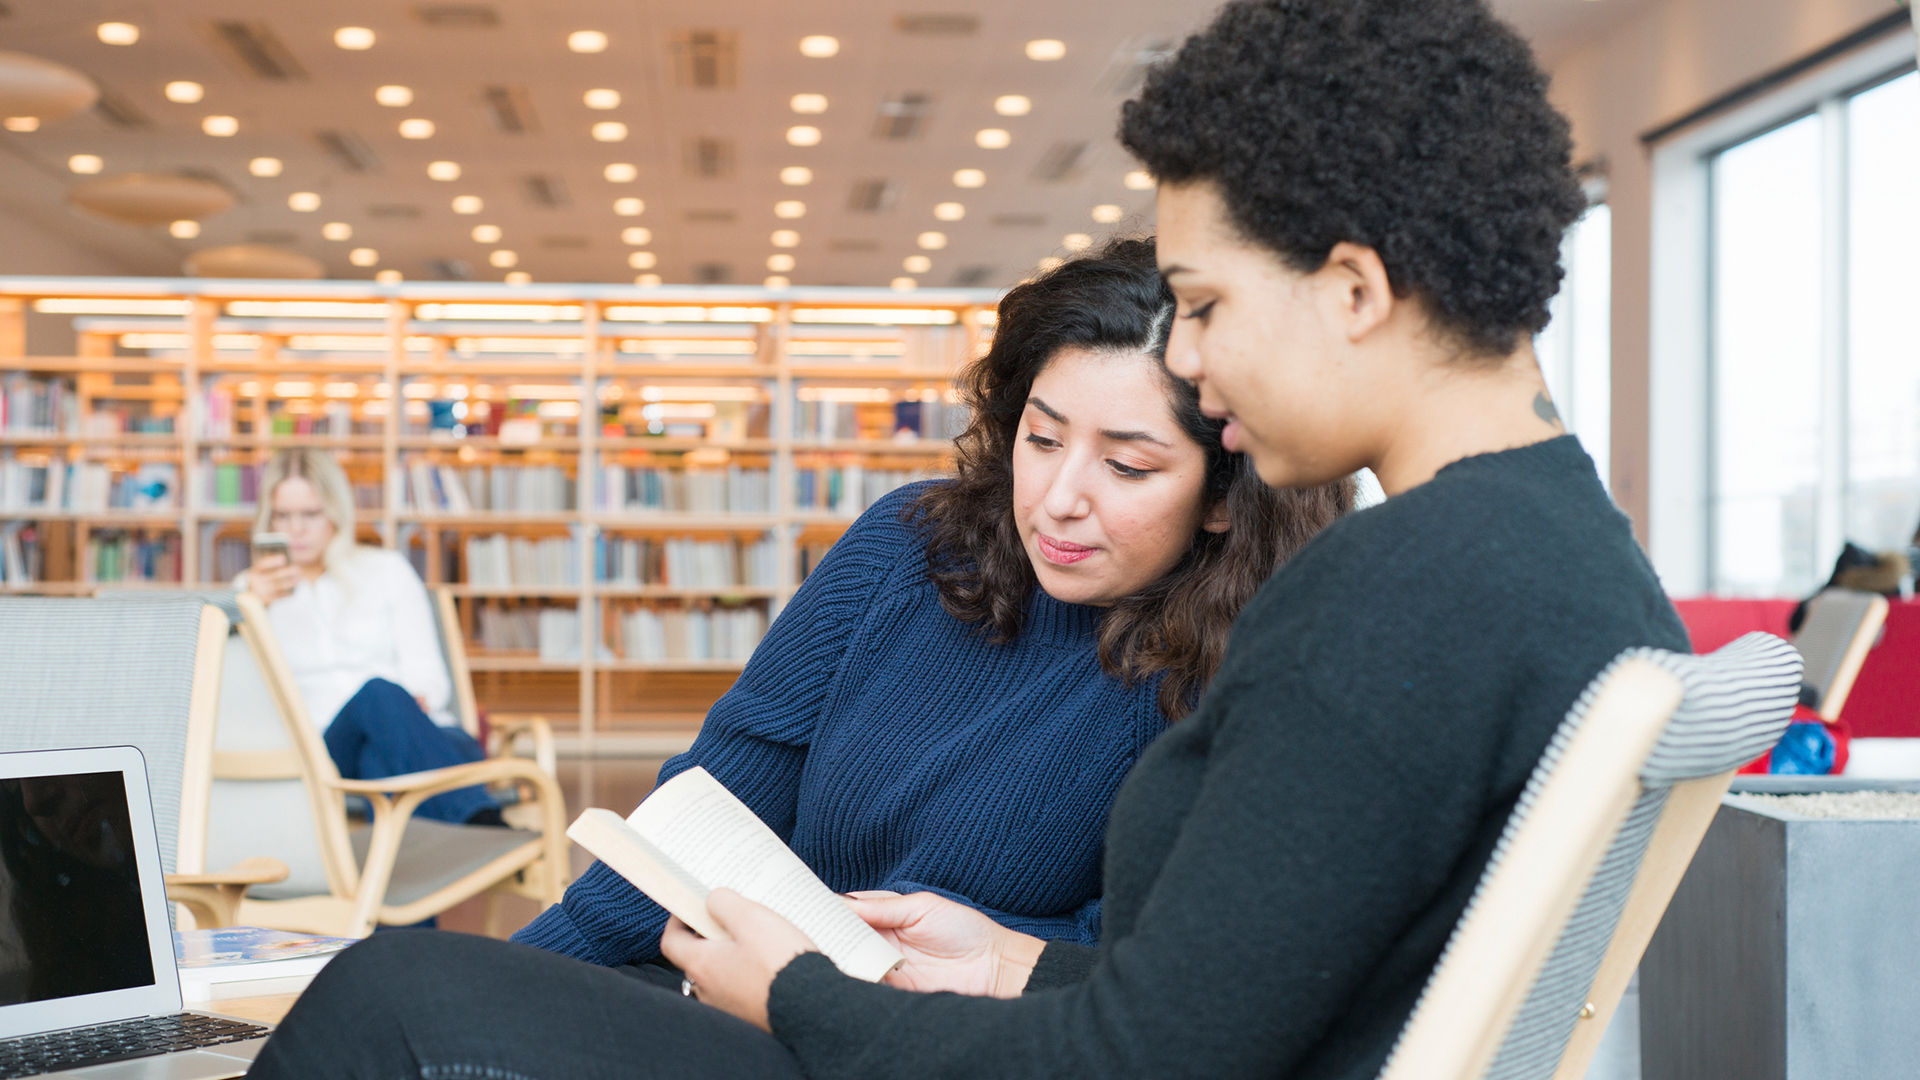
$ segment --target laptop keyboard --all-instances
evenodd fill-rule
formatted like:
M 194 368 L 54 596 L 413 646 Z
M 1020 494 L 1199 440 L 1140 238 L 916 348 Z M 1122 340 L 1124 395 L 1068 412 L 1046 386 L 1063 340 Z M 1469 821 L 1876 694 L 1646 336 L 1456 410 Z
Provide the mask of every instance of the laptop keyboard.
M 133 1058 L 169 1053 L 264 1037 L 270 1029 L 258 1025 L 197 1014 L 185 1013 L 64 1030 L 0 1041 L 0 1080 L 33 1076 Z

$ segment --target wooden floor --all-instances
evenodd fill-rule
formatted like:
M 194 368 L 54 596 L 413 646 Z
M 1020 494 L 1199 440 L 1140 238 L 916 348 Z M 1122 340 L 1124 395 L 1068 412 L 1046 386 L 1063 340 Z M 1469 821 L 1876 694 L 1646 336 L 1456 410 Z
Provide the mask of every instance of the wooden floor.
M 626 815 L 652 790 L 663 758 L 610 758 L 592 759 L 562 758 L 558 763 L 558 777 L 564 794 L 569 822 L 587 807 L 602 807 Z M 485 897 L 476 897 L 441 914 L 437 924 L 443 929 L 478 934 L 484 929 Z M 533 900 L 510 896 L 500 898 L 506 934 L 517 930 L 538 915 L 539 905 Z M 577 846 L 571 846 L 572 873 L 575 878 L 592 863 L 591 856 Z

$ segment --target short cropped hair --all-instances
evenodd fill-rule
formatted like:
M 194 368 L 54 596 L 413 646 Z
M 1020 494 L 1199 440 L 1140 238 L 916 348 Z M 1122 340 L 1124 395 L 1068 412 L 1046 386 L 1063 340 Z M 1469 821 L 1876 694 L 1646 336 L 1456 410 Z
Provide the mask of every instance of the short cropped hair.
M 1334 245 L 1347 240 L 1378 252 L 1396 295 L 1420 297 L 1438 330 L 1478 357 L 1504 356 L 1548 323 L 1548 301 L 1559 289 L 1561 235 L 1587 205 L 1572 170 L 1569 124 L 1546 100 L 1547 81 L 1525 42 L 1478 0 L 1235 0 L 1147 79 L 1140 97 L 1124 105 L 1119 138 L 1163 184 L 1214 183 L 1238 231 L 1304 274 L 1321 268 Z

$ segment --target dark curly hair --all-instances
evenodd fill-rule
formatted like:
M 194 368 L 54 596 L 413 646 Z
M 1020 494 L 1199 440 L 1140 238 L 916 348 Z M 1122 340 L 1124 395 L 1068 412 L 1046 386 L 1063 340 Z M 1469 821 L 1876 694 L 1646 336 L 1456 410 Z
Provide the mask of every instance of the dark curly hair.
M 928 568 L 946 610 L 962 622 L 980 625 L 993 641 L 1012 641 L 1021 630 L 1036 576 L 1018 532 L 1013 505 L 1013 449 L 1032 383 L 1061 349 L 1075 347 L 1110 353 L 1143 353 L 1162 362 L 1175 302 L 1156 268 L 1153 240 L 1123 239 L 1015 287 L 1000 301 L 994 344 L 958 380 L 974 419 L 956 442 L 956 478 L 929 488 L 905 512 L 926 530 Z M 1196 388 L 1162 368 L 1171 412 L 1187 436 L 1206 450 L 1205 512 L 1223 505 L 1231 527 L 1222 534 L 1197 529 L 1191 547 L 1171 572 L 1102 613 L 1098 651 L 1104 671 L 1129 683 L 1164 674 L 1157 702 L 1170 721 L 1189 711 L 1218 666 L 1232 625 L 1241 609 L 1273 571 L 1326 525 L 1353 507 L 1353 482 L 1279 492 L 1262 484 L 1244 455 L 1227 452 L 1219 441 L 1224 422 L 1202 415 Z
M 1334 244 L 1346 240 L 1378 251 L 1396 295 L 1421 297 L 1437 327 L 1474 355 L 1503 357 L 1548 322 L 1547 302 L 1559 289 L 1561 235 L 1587 205 L 1570 166 L 1570 126 L 1545 98 L 1547 81 L 1523 40 L 1478 0 L 1235 0 L 1148 78 L 1140 97 L 1124 105 L 1119 139 L 1160 181 L 1176 185 L 1208 180 L 1216 186 L 1238 230 L 1303 274 L 1321 268 Z

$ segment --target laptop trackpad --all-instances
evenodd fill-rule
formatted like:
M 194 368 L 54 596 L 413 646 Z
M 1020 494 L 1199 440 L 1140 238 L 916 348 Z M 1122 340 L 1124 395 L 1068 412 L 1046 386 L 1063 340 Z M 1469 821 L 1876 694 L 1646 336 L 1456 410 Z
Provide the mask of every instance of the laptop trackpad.
M 226 1080 L 244 1076 L 251 1064 L 250 1059 L 209 1051 L 187 1051 L 89 1067 L 59 1074 L 64 1077 L 75 1077 L 90 1080 Z

